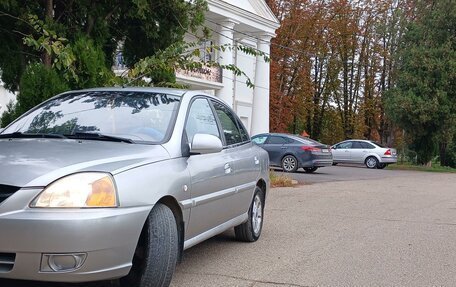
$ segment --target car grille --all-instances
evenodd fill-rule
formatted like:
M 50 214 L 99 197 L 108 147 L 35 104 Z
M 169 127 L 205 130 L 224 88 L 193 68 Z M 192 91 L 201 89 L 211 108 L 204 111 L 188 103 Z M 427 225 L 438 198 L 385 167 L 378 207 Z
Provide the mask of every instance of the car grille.
M 1 185 L 0 183 L 0 204 L 13 194 L 21 188 L 13 186 L 7 185 Z
M 16 255 L 15 253 L 0 253 L 0 273 L 4 273 L 9 272 L 13 269 L 15 261 Z

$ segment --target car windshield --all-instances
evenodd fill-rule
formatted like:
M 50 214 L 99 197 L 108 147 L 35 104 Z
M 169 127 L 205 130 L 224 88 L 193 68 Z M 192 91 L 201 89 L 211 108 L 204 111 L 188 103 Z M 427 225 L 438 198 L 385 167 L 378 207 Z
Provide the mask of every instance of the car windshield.
M 180 96 L 159 93 L 130 91 L 92 91 L 90 92 L 79 92 L 64 94 L 42 104 L 13 123 L 4 130 L 1 134 L 24 134 L 31 135 L 38 134 L 61 135 L 66 137 L 77 136 L 81 138 L 97 139 L 104 140 L 116 137 L 136 143 L 162 143 L 170 132 L 179 106 Z

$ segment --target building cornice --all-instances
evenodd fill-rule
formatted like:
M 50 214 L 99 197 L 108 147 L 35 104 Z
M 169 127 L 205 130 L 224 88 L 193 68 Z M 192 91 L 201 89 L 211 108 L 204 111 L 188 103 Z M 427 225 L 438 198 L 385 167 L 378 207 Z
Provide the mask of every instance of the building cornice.
M 280 27 L 280 24 L 276 17 L 271 13 L 274 18 L 274 21 L 261 16 L 226 2 L 218 0 L 207 0 L 210 12 L 212 7 L 213 7 L 232 13 L 237 16 L 254 22 L 259 24 L 267 28 L 271 31 L 274 31 Z

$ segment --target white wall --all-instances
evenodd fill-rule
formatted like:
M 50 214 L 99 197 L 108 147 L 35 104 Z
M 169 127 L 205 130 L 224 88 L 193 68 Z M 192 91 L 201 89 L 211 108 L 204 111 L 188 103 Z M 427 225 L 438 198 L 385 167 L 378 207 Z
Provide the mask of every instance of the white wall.
M 1 82 L 0 83 L 0 116 L 6 109 L 7 104 L 11 101 L 16 101 L 16 97 L 15 95 L 4 88 Z

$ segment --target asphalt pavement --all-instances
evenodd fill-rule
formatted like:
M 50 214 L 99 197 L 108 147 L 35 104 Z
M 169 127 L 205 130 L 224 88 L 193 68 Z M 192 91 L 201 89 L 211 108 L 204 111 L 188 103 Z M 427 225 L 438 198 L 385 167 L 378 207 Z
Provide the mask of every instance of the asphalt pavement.
M 373 169 L 369 169 L 364 165 L 347 165 L 338 164 L 337 166 L 323 167 L 318 169 L 313 173 L 306 173 L 303 169 L 299 169 L 296 173 L 284 173 L 281 168 L 274 168 L 273 170 L 278 174 L 284 174 L 296 180 L 301 184 L 309 184 L 327 182 L 362 180 L 369 180 L 387 178 L 401 177 L 408 174 L 414 174 L 414 171 L 401 171 L 382 169 L 384 170 Z
M 290 188 L 272 189 L 267 198 L 263 235 L 257 243 L 243 243 L 235 241 L 231 230 L 187 250 L 182 263 L 178 266 L 171 286 L 199 287 L 204 286 L 244 286 L 255 287 L 290 286 L 456 286 L 456 243 L 456 174 L 442 174 L 406 171 L 374 170 L 358 167 L 337 166 L 319 169 L 315 174 L 296 173 L 292 176 L 305 184 Z M 67 287 L 75 285 L 38 284 L 34 282 L 20 283 L 13 281 L 0 281 L 0 287 Z

